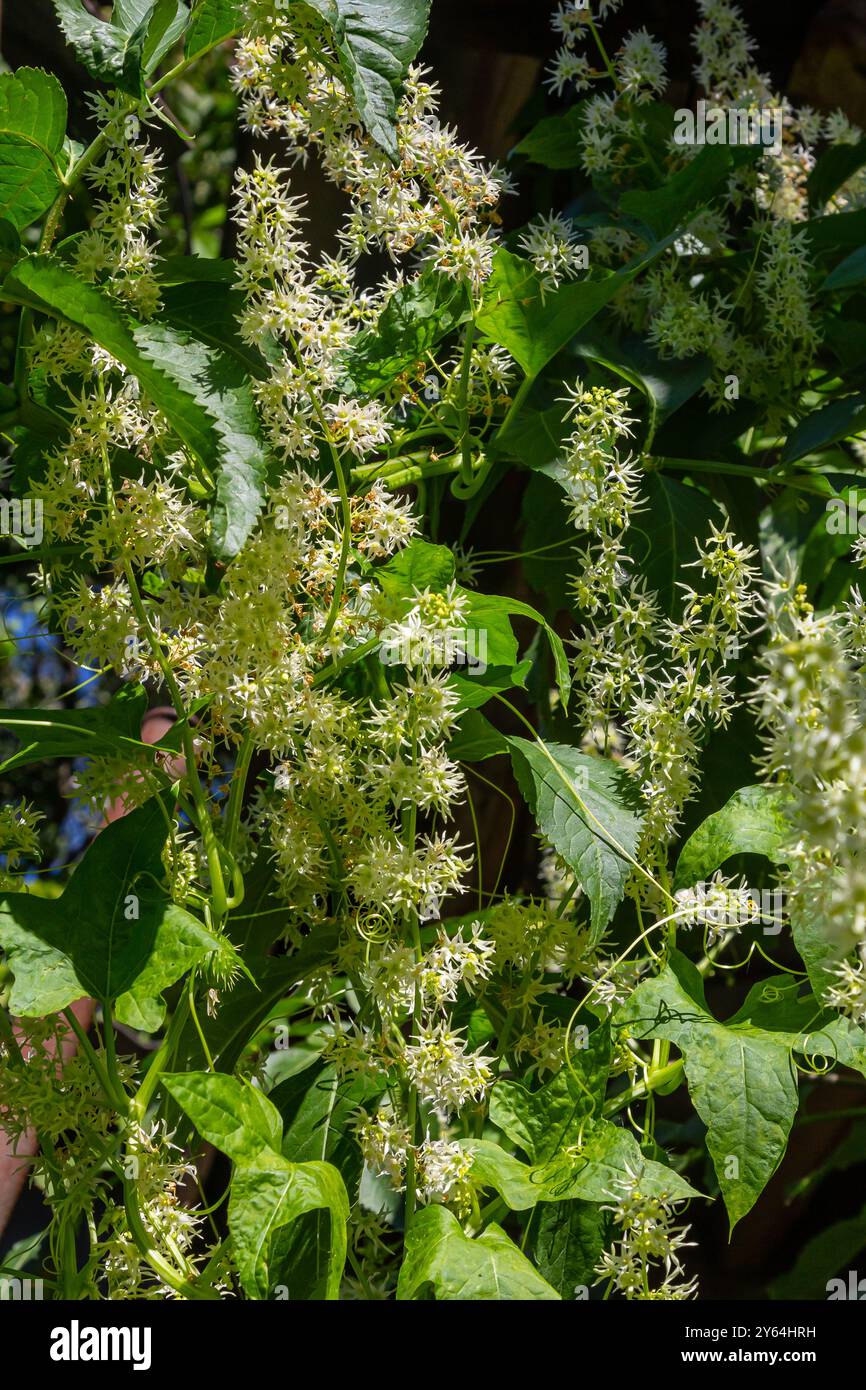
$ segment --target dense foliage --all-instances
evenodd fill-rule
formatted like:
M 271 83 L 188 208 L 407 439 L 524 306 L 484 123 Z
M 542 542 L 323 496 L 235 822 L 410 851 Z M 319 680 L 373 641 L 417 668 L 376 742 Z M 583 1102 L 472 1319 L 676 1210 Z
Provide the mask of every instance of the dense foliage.
M 13 742 L 2 775 L 20 790 L 0 811 L 0 1122 L 27 1153 L 52 1221 L 37 1263 L 56 1298 L 681 1299 L 699 1292 L 690 1266 L 690 1212 L 715 1199 L 735 1226 L 758 1201 L 779 1166 L 802 1098 L 839 1073 L 866 1076 L 866 615 L 857 572 L 866 559 L 857 481 L 866 462 L 866 143 L 842 115 L 799 109 L 771 90 L 740 12 L 729 0 L 697 0 L 696 75 L 703 95 L 697 113 L 664 102 L 665 49 L 642 28 L 608 51 L 603 23 L 621 4 L 563 2 L 553 16 L 559 51 L 546 75 L 548 110 L 495 169 L 437 119 L 437 87 L 418 64 L 429 0 L 54 0 L 59 26 L 94 83 L 89 144 L 68 137 L 66 99 L 55 76 L 34 66 L 0 76 L 0 299 L 19 313 L 14 372 L 0 394 L 9 458 L 4 530 L 22 567 L 18 601 L 74 665 L 74 681 L 27 708 L 8 681 L 0 724 Z M 19 797 L 46 759 L 75 761 L 75 796 L 99 823 L 113 809 L 61 884 L 38 869 L 47 849 L 37 804 Z M 312 164 L 344 200 L 330 252 L 310 249 L 295 181 Z M 497 797 L 512 827 L 519 794 L 537 827 L 530 874 L 514 871 L 508 831 L 488 844 L 478 795 Z M 188 246 L 168 205 L 159 129 L 199 132 L 188 159 Z M 523 545 L 513 553 L 484 549 L 502 509 L 519 496 Z M 220 259 L 211 218 L 222 198 L 234 229 L 233 259 Z M 229 182 L 232 109 L 255 150 Z M 171 705 L 173 718 L 155 748 L 141 729 L 149 705 Z M 515 228 L 507 195 L 529 188 L 539 210 Z M 729 978 L 738 995 L 720 1018 L 716 983 Z M 90 1030 L 71 1007 L 83 997 L 97 1004 Z M 666 1096 L 689 1102 L 662 1124 Z

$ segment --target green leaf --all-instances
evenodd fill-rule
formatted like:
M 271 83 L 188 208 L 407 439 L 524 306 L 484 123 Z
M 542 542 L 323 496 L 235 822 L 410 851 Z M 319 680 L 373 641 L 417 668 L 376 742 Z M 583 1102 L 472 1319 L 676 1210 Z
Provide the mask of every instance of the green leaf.
M 718 526 L 724 519 L 721 509 L 698 489 L 684 485 L 657 472 L 649 472 L 642 481 L 641 489 L 648 505 L 637 514 L 626 535 L 626 546 L 647 586 L 656 592 L 662 609 L 669 618 L 680 618 L 683 606 L 680 587 L 682 566 L 697 558 L 696 541 L 708 536 L 712 524 Z
M 530 262 L 502 248 L 495 255 L 491 274 L 485 286 L 482 305 L 476 317 L 477 328 L 482 335 L 506 348 L 529 377 L 534 377 L 578 331 L 598 313 L 624 285 L 629 277 L 622 273 L 607 273 L 603 278 L 565 286 L 553 293 L 542 294 L 541 279 Z
M 460 323 L 467 310 L 467 296 L 463 286 L 452 279 L 429 270 L 397 289 L 389 299 L 375 326 L 361 332 L 340 356 L 340 363 L 346 378 L 347 389 L 361 397 L 378 395 L 403 373 L 423 371 L 427 353 Z
M 285 1080 L 271 1092 L 270 1098 L 282 1115 L 285 1127 L 282 1149 L 284 1156 L 294 1161 L 313 1159 L 332 1159 L 337 1155 L 346 1160 L 350 1154 L 358 1156 L 357 1171 L 360 1177 L 360 1155 L 351 1130 L 352 1121 L 360 1109 L 382 1094 L 382 1085 L 372 1077 L 363 1075 L 341 1080 L 332 1066 L 321 1063 Z M 340 1161 L 337 1165 L 344 1171 Z
M 231 261 L 216 257 L 176 254 L 167 256 L 159 260 L 156 271 L 157 277 L 162 285 L 171 286 L 207 282 L 208 284 L 221 283 L 232 285 L 236 284 L 236 274 L 234 265 Z
M 551 1195 L 543 1181 L 544 1170 L 543 1166 L 527 1165 L 491 1140 L 462 1140 L 462 1148 L 472 1156 L 472 1183 L 477 1188 L 495 1190 L 511 1210 L 526 1210 L 548 1200 L 557 1200 L 564 1195 L 557 1186 L 556 1196 Z M 556 1177 L 561 1177 L 562 1165 L 554 1163 L 553 1167 Z
M 604 1097 L 610 1068 L 611 1042 L 609 1025 L 605 1024 L 592 1031 L 587 1048 L 573 1051 L 570 1067 L 564 1066 L 539 1090 L 531 1091 L 519 1082 L 507 1080 L 498 1082 L 491 1092 L 489 1116 L 492 1122 L 525 1151 L 534 1164 L 543 1164 L 578 1138 L 588 1118 L 599 1109 Z
M 240 30 L 242 18 L 242 0 L 197 0 L 193 8 L 184 43 L 184 54 L 187 59 L 197 56 L 229 38 Z
M 189 332 L 199 341 L 228 353 L 250 377 L 263 381 L 268 375 L 268 363 L 276 360 L 279 351 L 262 335 L 261 348 L 248 344 L 241 335 L 238 322 L 244 303 L 241 290 L 221 275 L 209 282 L 206 292 L 202 291 L 201 278 L 191 273 L 186 281 L 167 286 L 163 291 L 160 319 L 175 329 Z
M 530 605 L 515 598 L 508 597 L 496 600 L 509 614 L 525 616 L 531 619 L 541 627 L 549 644 L 553 658 L 555 675 L 563 708 L 567 710 L 571 686 L 570 668 L 562 641 L 559 636 L 542 615 Z M 489 601 L 493 596 L 485 596 Z
M 494 1143 L 483 1140 L 465 1140 L 462 1145 L 473 1157 L 472 1177 L 476 1184 L 495 1189 L 511 1210 L 525 1210 L 542 1203 L 576 1200 L 593 1203 L 607 1203 L 616 1198 L 620 1183 L 631 1173 L 641 1173 L 641 1193 L 678 1200 L 702 1195 L 669 1166 L 643 1156 L 635 1135 L 605 1119 L 585 1125 L 579 1142 L 542 1164 L 526 1165 Z
M 580 139 L 585 117 L 584 103 L 578 102 L 562 114 L 541 119 L 513 149 L 512 154 L 525 156 L 530 162 L 552 169 L 572 169 L 580 167 L 583 152 Z
M 856 1216 L 834 1223 L 804 1245 L 792 1269 L 772 1282 L 768 1291 L 772 1299 L 812 1301 L 851 1297 L 849 1275 L 857 1258 L 866 1247 L 866 1206 Z M 855 1292 L 852 1296 L 859 1300 L 863 1297 L 859 1287 L 859 1274 L 854 1275 Z M 836 1275 L 841 1275 L 841 1287 L 831 1288 L 831 1282 Z
M 304 4 L 324 18 L 329 26 L 345 78 L 355 100 L 361 120 L 369 134 L 392 159 L 397 160 L 398 151 L 394 127 L 398 100 L 406 74 L 425 38 L 429 16 L 430 0 L 303 0 Z
M 508 740 L 476 709 L 469 709 L 462 716 L 458 727 L 449 744 L 448 751 L 449 757 L 456 761 L 471 763 L 482 761 L 494 756 L 509 752 Z
M 593 326 L 575 341 L 574 348 L 581 356 L 605 366 L 642 391 L 649 405 L 649 416 L 643 448 L 648 452 L 657 431 L 675 412 L 698 392 L 706 379 L 711 367 L 709 359 L 702 356 L 680 361 L 663 359 L 640 337 L 629 337 L 619 342 Z
M 253 978 L 242 977 L 223 1001 L 215 1019 L 201 1019 L 202 1029 L 219 1070 L 232 1071 L 248 1041 L 254 1037 L 278 1002 L 292 991 L 300 980 L 329 961 L 336 947 L 336 933 L 331 927 L 321 926 L 290 955 L 282 957 L 252 957 L 249 961 Z M 184 1033 L 178 1051 L 186 1063 L 203 1055 L 197 1032 L 190 1022 Z
M 249 378 L 243 366 L 230 353 L 198 339 L 191 333 L 156 322 L 136 328 L 135 341 L 139 350 L 150 363 L 149 378 L 159 371 L 184 393 L 184 410 L 180 416 L 168 416 L 181 438 L 190 416 L 189 401 L 198 407 L 207 424 L 213 447 L 210 463 L 217 489 L 211 508 L 210 550 L 216 558 L 226 563 L 239 553 L 254 527 L 263 504 L 268 461 L 259 438 L 259 424 Z M 199 420 L 186 440 L 193 449 Z
M 546 1185 L 552 1188 L 557 1162 L 561 1165 L 560 1196 L 595 1202 L 608 1202 L 621 1190 L 618 1185 L 632 1173 L 640 1172 L 642 1193 L 674 1200 L 685 1200 L 702 1196 L 686 1179 L 665 1164 L 644 1156 L 633 1132 L 604 1119 L 593 1124 L 583 1147 L 569 1163 L 572 1167 L 571 1172 L 562 1157 L 549 1166 Z
M 433 1204 L 417 1213 L 406 1239 L 406 1252 L 398 1280 L 397 1298 L 404 1301 L 422 1297 L 430 1287 L 438 1301 L 467 1300 L 557 1300 L 560 1296 L 538 1273 L 500 1227 L 493 1223 L 475 1240 L 465 1235 L 456 1217 L 444 1207 Z
M 204 964 L 214 956 L 225 953 L 225 943 L 181 907 L 172 904 L 163 906 L 157 928 L 152 953 L 130 988 L 118 997 L 114 1013 L 121 1023 L 147 1033 L 156 1033 L 164 1022 L 166 1007 L 162 993 L 196 966 Z
M 323 1210 L 330 1216 L 330 1241 L 328 1248 L 324 1297 L 330 1301 L 338 1298 L 347 1247 L 346 1227 L 349 1215 L 349 1205 L 344 1183 L 337 1169 L 328 1163 L 316 1162 L 293 1164 L 276 1155 L 254 1167 L 239 1167 L 232 1178 L 228 1217 L 235 1261 L 242 1287 L 250 1298 L 267 1299 L 273 1296 L 274 1280 L 271 1271 L 271 1244 L 275 1233 L 309 1212 Z
M 167 1090 L 193 1122 L 200 1135 L 239 1165 L 256 1164 L 281 1150 L 283 1124 L 279 1111 L 263 1093 L 252 1085 L 220 1073 L 190 1072 L 181 1074 L 167 1074 L 161 1079 Z
M 772 981 L 755 987 L 740 1012 L 725 1024 L 715 1019 L 706 1006 L 702 981 L 694 965 L 675 949 L 661 975 L 641 983 L 617 1016 L 614 1024 L 636 1038 L 666 1038 L 682 1051 L 689 1090 L 696 1111 L 707 1127 L 707 1144 L 733 1229 L 750 1210 L 782 1160 L 797 1107 L 797 1077 L 791 1054 L 800 1034 L 816 1013 L 814 1004 L 794 1002 L 787 980 L 787 993 Z M 767 989 L 776 997 L 769 1012 L 766 1001 Z
M 428 589 L 435 592 L 444 591 L 453 580 L 455 573 L 455 562 L 453 554 L 447 546 L 434 545 L 419 539 L 415 539 L 385 564 L 376 568 L 375 575 L 377 582 L 388 597 L 396 599 L 413 599 L 416 590 L 422 592 Z
M 564 1299 L 574 1299 L 577 1288 L 589 1288 L 596 1280 L 596 1268 L 607 1242 L 611 1219 L 601 1205 L 575 1200 L 541 1204 L 533 1224 L 533 1258 L 539 1272 Z
M 758 158 L 760 151 L 754 146 L 712 146 L 708 145 L 659 188 L 652 190 L 629 190 L 620 199 L 619 210 L 651 230 L 655 237 L 660 239 L 685 227 L 693 216 L 723 191 L 733 170 Z
M 823 208 L 830 200 L 836 191 L 866 164 L 866 138 L 854 144 L 836 145 L 824 151 L 817 160 L 808 178 L 807 185 L 811 205 L 816 208 Z
M 780 456 L 781 463 L 791 463 L 825 448 L 837 441 L 853 437 L 866 428 L 866 391 L 834 401 L 807 416 L 791 433 Z
M 174 0 L 128 0 L 115 3 L 110 20 L 104 21 L 89 13 L 79 0 L 52 0 L 66 41 L 74 47 L 78 58 L 94 77 L 132 96 L 141 97 L 145 90 L 144 78 L 182 33 L 188 12 Z
M 115 0 L 111 18 L 129 31 L 135 28 L 140 21 L 149 15 L 148 26 L 143 58 L 144 75 L 150 75 L 183 37 L 189 20 L 189 10 L 184 0 L 156 0 L 156 4 L 151 4 L 151 0 Z
M 530 586 L 547 600 L 550 614 L 570 608 L 572 601 L 572 581 L 578 570 L 578 538 L 568 514 L 562 489 L 552 478 L 536 472 L 530 479 L 524 494 L 521 519 L 523 527 L 523 571 Z
M 482 663 L 490 666 L 513 669 L 518 663 L 518 646 L 509 618 L 511 601 L 501 596 L 458 588 L 458 592 L 466 601 L 465 638 L 458 639 L 465 642 L 468 654 Z
M 230 1157 L 235 1165 L 232 1181 L 228 1217 L 234 1257 L 243 1291 L 252 1299 L 268 1299 L 274 1292 L 270 1261 L 274 1233 L 310 1211 L 326 1210 L 330 1217 L 330 1239 L 324 1295 L 329 1299 L 337 1299 L 346 1253 L 346 1225 L 350 1211 L 345 1186 L 338 1170 L 326 1161 L 292 1163 L 281 1154 L 282 1120 L 277 1108 L 257 1088 L 222 1073 L 203 1072 L 168 1075 L 162 1078 L 167 1090 L 190 1118 L 201 1136 Z
M 485 670 L 473 669 L 469 675 L 453 671 L 449 677 L 449 685 L 459 696 L 460 708 L 467 711 L 477 708 L 486 703 L 497 693 L 503 693 L 517 687 L 525 689 L 525 682 L 532 668 L 531 660 L 526 658 L 514 666 L 487 666 Z
M 5 761 L 0 768 L 4 773 L 46 759 L 101 755 L 116 753 L 128 743 L 137 747 L 141 745 L 141 722 L 147 707 L 147 694 L 140 685 L 123 686 L 105 705 L 78 710 L 0 709 L 0 728 L 11 730 L 20 741 L 20 748 Z
M 858 943 L 852 924 L 829 919 L 823 909 L 822 892 L 812 892 L 792 895 L 789 901 L 789 917 L 794 944 L 806 967 L 809 981 L 816 995 L 821 999 L 829 988 L 838 984 L 837 970 L 842 961 L 854 951 Z
M 863 283 L 866 279 L 866 247 L 859 247 L 841 262 L 827 277 L 820 287 L 822 291 L 829 291 L 850 289 Z
M 192 332 L 158 322 L 147 324 L 128 323 L 117 307 L 97 289 L 83 283 L 68 269 L 50 257 L 34 256 L 18 262 L 1 287 L 4 297 L 70 322 L 93 338 L 135 376 L 153 403 L 165 414 L 178 436 L 216 476 L 216 498 L 213 506 L 211 548 L 216 557 L 227 562 L 237 554 L 253 528 L 263 502 L 266 459 L 260 440 L 251 383 L 241 363 L 228 351 L 198 339 Z
M 545 632 L 553 654 L 556 675 L 563 701 L 566 706 L 570 687 L 570 671 L 561 639 L 537 610 L 517 599 L 469 590 L 458 586 L 456 591 L 466 604 L 465 643 L 469 655 L 485 665 L 487 670 L 453 678 L 467 694 L 467 704 L 473 701 L 469 682 L 485 693 L 473 702 L 483 703 L 494 688 L 503 690 L 522 683 L 526 673 L 525 663 L 518 663 L 518 648 L 508 615 L 523 615 L 538 623 Z M 447 548 L 416 539 L 403 551 L 374 572 L 380 586 L 389 599 L 412 604 L 416 591 L 442 592 L 453 582 L 455 573 L 454 554 Z M 487 682 L 487 673 L 497 673 Z M 511 680 L 502 680 L 509 671 Z M 455 643 L 459 644 L 459 635 L 455 632 Z
M 794 1046 L 805 1055 L 813 1057 L 821 1055 L 859 1072 L 861 1076 L 866 1077 L 866 1031 L 844 1015 L 835 1014 L 829 1008 L 816 1020 L 815 1016 L 819 1007 L 813 995 L 810 1001 L 813 1007 L 812 1017 L 803 1026 L 803 1035 Z
M 564 440 L 571 432 L 572 427 L 565 417 L 565 407 L 562 403 L 542 411 L 527 409 L 520 411 L 508 425 L 496 437 L 497 450 L 507 456 L 516 458 L 528 468 L 545 473 L 555 478 L 557 462 L 562 454 Z
M 851 212 L 838 212 L 828 215 L 823 215 L 812 218 L 802 224 L 802 228 L 806 236 L 810 252 L 820 256 L 837 256 L 845 252 L 849 252 L 862 245 L 866 234 L 866 209 L 861 208 Z
M 351 1198 L 357 1197 L 363 1163 L 352 1125 L 362 1108 L 367 1108 L 380 1096 L 383 1084 L 370 1077 L 361 1076 L 340 1080 L 333 1067 L 319 1063 L 284 1081 L 269 1094 L 285 1121 L 282 1155 L 293 1162 L 328 1161 L 338 1168 Z M 318 1299 L 324 1297 L 327 1275 L 327 1213 L 318 1209 L 302 1216 L 279 1234 L 272 1248 L 271 1267 L 275 1282 L 287 1284 L 292 1298 Z
M 512 684 L 522 684 L 522 663 L 518 664 L 518 646 L 509 620 L 510 614 L 529 617 L 543 629 L 553 655 L 555 673 L 564 709 L 567 705 L 571 686 L 570 670 L 562 641 L 541 613 L 528 604 L 510 596 L 494 595 L 458 587 L 457 593 L 466 601 L 467 650 L 488 667 L 512 671 Z M 467 679 L 483 681 L 486 673 L 481 671 Z
M 66 132 L 67 104 L 63 89 L 55 77 L 39 69 L 24 67 L 13 73 L 0 73 L 0 217 L 22 230 L 42 215 L 54 200 L 61 187 L 63 149 Z
M 628 877 L 633 869 L 642 820 L 642 805 L 638 790 L 630 776 L 609 759 L 590 757 L 569 746 L 554 743 L 530 742 L 514 735 L 508 739 L 517 783 L 545 836 L 571 868 L 590 900 L 592 939 L 599 940 L 622 897 Z
M 0 275 L 5 275 L 23 254 L 19 232 L 11 221 L 5 218 L 0 218 Z M 15 410 L 18 404 L 17 397 L 13 389 L 3 383 L 0 387 L 0 410 Z M 0 178 L 2 178 L 2 157 L 0 157 Z
M 161 855 L 168 831 L 168 808 L 158 797 L 102 830 L 76 867 L 61 897 L 50 901 L 24 893 L 7 893 L 0 897 L 0 940 L 14 976 L 9 1008 L 17 1015 L 38 1017 L 61 1010 L 85 994 L 109 1001 L 128 994 L 143 976 L 144 982 L 128 1008 L 155 1011 L 160 990 L 178 978 L 172 971 L 218 947 L 218 942 L 181 908 L 177 907 L 159 887 L 163 874 Z
M 690 837 L 680 852 L 674 879 L 674 890 L 691 886 L 700 881 L 705 881 L 732 855 L 740 853 L 765 854 L 774 864 L 781 861 L 780 849 L 791 839 L 792 829 L 784 811 L 791 798 L 787 789 L 758 785 L 753 785 L 739 789 L 721 809 L 707 818 Z

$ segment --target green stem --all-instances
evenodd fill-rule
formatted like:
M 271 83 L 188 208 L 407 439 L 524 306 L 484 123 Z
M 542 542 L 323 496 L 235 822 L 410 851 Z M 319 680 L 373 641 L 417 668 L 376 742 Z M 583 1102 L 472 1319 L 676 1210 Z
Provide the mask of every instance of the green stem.
M 592 18 L 588 16 L 587 23 L 600 56 L 610 79 L 619 92 L 619 82 L 615 70 L 596 26 Z
M 826 491 L 806 472 L 795 473 L 757 468 L 751 466 L 704 460 L 687 459 L 683 460 L 662 458 L 657 461 L 660 470 L 672 469 L 677 471 L 746 477 L 757 483 L 768 483 L 781 485 L 816 495 L 827 496 Z
M 408 1123 L 410 1143 L 406 1172 L 406 1197 L 404 1227 L 408 1234 L 415 1213 L 417 1197 L 416 1192 L 417 1176 L 413 1145 L 417 1144 L 418 1112 L 418 1094 L 415 1086 L 410 1086 L 408 1102 Z M 421 963 L 423 954 L 418 913 L 410 907 L 403 924 L 409 928 L 416 965 Z M 417 826 L 417 805 L 413 802 L 404 814 L 403 833 L 404 843 L 410 851 L 414 851 Z M 411 1038 L 417 1041 L 422 1005 L 422 997 L 420 983 L 416 977 L 411 1024 Z M 417 738 L 413 732 L 412 745 L 412 756 L 413 770 L 417 764 L 418 750 Z
M 319 670 L 313 678 L 313 687 L 324 684 L 328 680 L 334 678 L 350 667 L 374 652 L 380 645 L 380 639 L 372 638 L 352 650 L 339 660 L 330 663 Z
M 124 1204 L 130 1232 L 141 1255 L 163 1282 L 175 1291 L 190 1300 L 215 1300 L 220 1297 L 213 1288 L 200 1287 L 192 1283 L 169 1263 L 163 1255 L 155 1246 L 144 1224 L 140 1209 L 134 1180 L 124 1179 Z
M 118 1106 L 122 1114 L 126 1114 L 129 1107 L 128 1099 L 122 1087 L 118 1091 L 110 1074 L 103 1066 L 87 1034 L 71 1008 L 63 1010 L 63 1015 L 75 1035 L 82 1053 L 86 1057 L 99 1081 L 106 1098 L 112 1106 Z
M 534 374 L 525 377 L 512 400 L 507 412 L 496 432 L 494 442 L 500 438 L 507 430 L 513 418 L 517 415 L 534 384 L 536 378 Z
M 168 1028 L 162 1044 L 154 1056 L 131 1105 L 139 1124 L 143 1123 L 149 1103 L 156 1089 L 161 1074 L 167 1069 L 179 1037 L 185 1027 L 189 1013 L 189 1001 L 185 993 L 179 1001 Z
M 194 995 L 195 979 L 196 971 L 194 966 L 189 975 L 187 991 L 188 1004 L 191 1018 L 207 1062 L 207 1067 L 210 1072 L 215 1072 L 214 1062 L 200 1023 L 196 1009 Z
M 234 853 L 248 773 L 254 750 L 254 742 L 251 732 L 247 730 L 242 742 L 232 781 L 226 818 L 224 844 L 230 854 Z
M 636 1084 L 613 1098 L 605 1104 L 602 1113 L 604 1117 L 612 1116 L 636 1101 L 645 1098 L 656 1090 L 672 1082 L 683 1074 L 684 1066 L 683 1059 L 680 1058 L 657 1070 L 651 1072 L 645 1081 Z
M 458 412 L 460 423 L 460 446 L 461 456 L 460 475 L 463 482 L 469 484 L 472 480 L 472 462 L 469 435 L 469 418 L 468 397 L 471 378 L 471 368 L 472 352 L 475 336 L 475 324 L 473 319 L 467 326 L 464 343 L 460 374 L 460 396 Z

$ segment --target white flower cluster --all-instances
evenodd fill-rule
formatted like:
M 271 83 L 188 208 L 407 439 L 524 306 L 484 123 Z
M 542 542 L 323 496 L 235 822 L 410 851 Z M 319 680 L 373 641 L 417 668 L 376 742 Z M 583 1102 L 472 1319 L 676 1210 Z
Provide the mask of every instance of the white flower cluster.
M 453 1206 L 462 1219 L 468 1214 L 475 1196 L 471 1179 L 472 1157 L 459 1143 L 445 1138 L 432 1138 L 428 1135 L 420 1144 L 412 1146 L 408 1130 L 395 1121 L 392 1111 L 379 1110 L 374 1117 L 360 1116 L 355 1130 L 365 1162 L 372 1172 L 387 1178 L 395 1190 L 402 1191 L 405 1187 L 406 1168 L 411 1152 L 415 1175 L 417 1197 L 423 1203 L 441 1202 Z
M 587 246 L 577 243 L 575 229 L 563 216 L 552 213 L 532 220 L 519 239 L 519 245 L 529 258 L 541 278 L 542 293 L 555 290 L 563 283 L 576 277 L 578 273 L 589 269 L 589 258 Z
M 674 896 L 677 924 L 686 927 L 699 926 L 704 928 L 707 949 L 724 938 L 727 932 L 739 930 L 743 925 L 760 920 L 760 906 L 743 880 L 737 885 L 717 871 L 709 883 L 677 891 Z
M 664 1195 L 649 1195 L 642 1191 L 644 1172 L 628 1169 L 626 1177 L 616 1182 L 617 1192 L 611 1194 L 612 1202 L 607 1208 L 622 1233 L 610 1250 L 605 1251 L 597 1267 L 598 1282 L 607 1281 L 609 1289 L 613 1289 L 628 1300 L 663 1301 L 679 1301 L 693 1298 L 697 1291 L 697 1282 L 686 1278 L 680 1253 L 689 1243 L 686 1239 L 689 1228 L 675 1227 L 676 1203 Z
M 697 546 L 701 588 L 681 584 L 683 611 L 679 621 L 662 616 L 657 599 L 634 574 L 625 536 L 639 507 L 640 463 L 620 456 L 618 442 L 628 436 L 632 422 L 625 411 L 626 392 L 595 388 L 588 393 L 579 384 L 573 395 L 574 434 L 565 442 L 560 472 L 574 523 L 592 537 L 574 584 L 575 596 L 585 617 L 583 634 L 576 639 L 575 669 L 578 707 L 585 737 L 591 736 L 601 752 L 610 753 L 621 736 L 619 724 L 628 735 L 625 759 L 639 775 L 648 808 L 640 854 L 661 863 L 695 781 L 701 727 L 725 725 L 731 717 L 733 676 L 721 669 L 747 635 L 757 607 L 753 550 L 734 540 L 726 524 L 712 525 L 709 539 Z
M 183 1184 L 195 1181 L 196 1174 L 194 1166 L 181 1160 L 181 1152 L 163 1127 L 153 1125 L 146 1129 L 133 1125 L 128 1138 L 124 1163 L 131 1176 L 144 1230 L 156 1248 L 168 1247 L 178 1262 L 184 1261 L 192 1272 L 195 1264 L 194 1248 L 204 1217 L 182 1199 Z M 123 1207 L 108 1204 L 101 1218 L 98 1230 L 101 1264 L 108 1282 L 109 1296 L 114 1299 L 171 1298 L 174 1291 L 156 1275 L 129 1234 L 126 1212 Z
M 10 872 L 18 869 L 23 856 L 37 861 L 40 857 L 39 824 L 43 818 L 42 814 L 23 800 L 17 804 L 7 804 L 0 806 L 0 855 L 6 872 L 0 874 L 0 880 L 8 886 L 17 886 L 16 881 Z

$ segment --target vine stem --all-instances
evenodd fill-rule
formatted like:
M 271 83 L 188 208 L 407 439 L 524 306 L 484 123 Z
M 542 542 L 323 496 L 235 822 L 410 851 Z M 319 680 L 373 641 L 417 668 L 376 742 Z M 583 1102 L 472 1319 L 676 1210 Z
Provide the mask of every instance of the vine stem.
M 134 1180 L 124 1178 L 124 1206 L 130 1232 L 141 1255 L 163 1282 L 187 1299 L 198 1301 L 219 1299 L 219 1294 L 212 1288 L 196 1285 L 176 1269 L 155 1246 L 144 1224 Z
M 186 1024 L 189 1013 L 189 1001 L 186 992 L 184 992 L 172 1017 L 160 1048 L 155 1054 L 132 1102 L 132 1111 L 140 1124 L 144 1121 L 147 1109 L 160 1077 L 166 1069 L 173 1054 L 176 1043 Z
M 684 1063 L 681 1057 L 659 1069 L 651 1072 L 646 1079 L 611 1099 L 603 1108 L 602 1113 L 604 1117 L 612 1116 L 636 1101 L 647 1097 L 660 1088 L 671 1083 L 682 1075 L 684 1070 Z
M 535 373 L 526 376 L 515 394 L 503 419 L 496 432 L 494 439 L 498 439 L 505 433 L 513 418 L 517 415 L 536 380 Z
M 189 976 L 187 992 L 189 1011 L 207 1063 L 207 1067 L 210 1072 L 215 1072 L 214 1061 L 199 1020 L 195 1004 L 194 992 L 196 969 L 194 965 Z
M 408 1125 L 411 1142 L 407 1158 L 406 1173 L 406 1196 L 404 1230 L 408 1235 L 414 1216 L 417 1202 L 417 1173 L 414 1150 L 417 1139 L 418 1111 L 418 1089 L 412 1084 L 409 1091 L 408 1114 Z M 412 1038 L 417 1038 L 421 1009 L 421 991 L 420 984 L 416 979 L 412 1015 Z M 417 914 L 413 910 L 411 914 L 412 922 L 412 939 L 416 962 L 420 961 L 423 955 Z
M 99 1081 L 105 1096 L 112 1105 L 117 1106 L 122 1114 L 127 1114 L 129 1107 L 128 1097 L 122 1087 L 118 1090 L 108 1070 L 104 1068 L 86 1032 L 71 1008 L 63 1010 L 63 1016 L 74 1033 L 82 1051 Z
M 219 1296 L 212 1288 L 194 1285 L 187 1276 L 192 1272 L 188 1265 L 184 1270 L 175 1268 L 156 1247 L 145 1226 L 139 1203 L 135 1180 L 122 1171 L 121 1178 L 124 1194 L 124 1205 L 130 1233 L 141 1255 L 163 1282 L 186 1298 L 194 1300 L 213 1300 Z M 70 1008 L 62 1012 L 75 1034 L 84 1055 L 99 1081 L 108 1101 L 117 1107 L 124 1119 L 132 1115 L 134 1123 L 144 1119 L 137 1106 L 131 1106 L 120 1076 L 114 1039 L 112 1011 L 109 1003 L 103 1000 L 103 1035 L 105 1062 L 103 1066 L 85 1031 Z M 64 1255 L 59 1264 L 63 1284 L 68 1297 L 77 1298 L 78 1273 L 73 1228 L 68 1223 L 63 1230 Z M 180 1252 L 174 1249 L 179 1265 L 186 1265 Z
M 351 506 L 345 474 L 337 449 L 327 434 L 327 440 L 332 458 L 337 481 L 342 513 L 342 532 L 340 552 L 331 603 L 324 627 L 320 636 L 321 641 L 325 641 L 333 629 L 341 606 L 351 543 Z
M 587 15 L 587 23 L 599 54 L 610 79 L 618 91 L 620 86 L 617 75 L 600 34 L 592 17 Z
M 472 483 L 472 462 L 469 435 L 469 410 L 468 399 L 471 376 L 471 362 L 476 330 L 474 320 L 470 320 L 466 330 L 460 373 L 460 401 L 459 408 L 460 430 L 460 450 L 461 454 L 460 475 L 462 483 Z
M 240 747 L 240 752 L 235 769 L 229 796 L 224 839 L 225 847 L 233 856 L 238 832 L 245 788 L 250 765 L 254 750 L 254 744 L 251 732 L 248 730 L 245 734 Z

